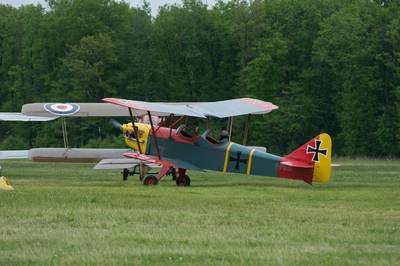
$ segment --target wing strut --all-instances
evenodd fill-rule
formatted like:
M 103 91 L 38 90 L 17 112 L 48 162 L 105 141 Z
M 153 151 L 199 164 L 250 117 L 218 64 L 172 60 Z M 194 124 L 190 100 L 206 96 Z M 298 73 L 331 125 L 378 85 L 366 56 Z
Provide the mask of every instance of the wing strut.
M 133 130 L 135 135 L 136 140 L 139 152 L 139 153 L 143 154 L 142 151 L 140 143 L 138 134 L 138 130 L 136 126 L 135 127 L 135 122 L 133 114 L 131 108 L 128 108 L 132 123 Z
M 159 148 L 157 140 L 156 131 L 155 132 L 154 127 L 150 111 L 147 111 L 148 116 L 149 118 L 152 131 L 154 139 L 154 141 L 156 149 L 158 159 L 161 160 L 160 151 L 159 153 Z
M 247 120 L 245 125 L 245 129 L 243 137 L 243 145 L 246 146 L 249 132 L 250 122 L 251 115 L 250 113 L 247 117 Z
M 64 144 L 64 148 L 67 149 L 69 148 L 68 135 L 67 129 L 67 125 L 65 117 L 62 117 L 61 120 L 62 128 L 63 140 Z
M 233 124 L 233 117 L 229 117 L 228 120 L 227 124 L 227 128 L 229 135 L 229 141 L 231 141 L 232 130 Z

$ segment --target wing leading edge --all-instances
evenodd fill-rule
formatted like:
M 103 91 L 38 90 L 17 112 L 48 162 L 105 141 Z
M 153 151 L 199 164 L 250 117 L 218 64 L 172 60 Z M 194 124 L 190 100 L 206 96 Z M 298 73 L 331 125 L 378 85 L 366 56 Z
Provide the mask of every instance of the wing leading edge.
M 148 111 L 157 116 L 167 116 L 171 114 L 177 115 L 181 115 L 204 118 L 211 117 L 223 118 L 251 114 L 265 114 L 279 108 L 277 106 L 271 103 L 256 99 L 248 98 L 242 98 L 222 101 L 210 102 L 184 103 L 164 103 L 160 102 L 154 103 L 114 98 L 104 98 L 103 101 L 132 109 L 135 114 L 139 116 L 144 114 Z

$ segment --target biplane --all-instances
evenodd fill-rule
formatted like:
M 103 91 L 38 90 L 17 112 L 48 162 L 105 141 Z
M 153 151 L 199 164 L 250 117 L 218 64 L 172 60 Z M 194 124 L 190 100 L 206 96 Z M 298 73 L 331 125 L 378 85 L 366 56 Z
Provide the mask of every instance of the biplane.
M 264 148 L 250 146 L 246 146 L 246 141 L 249 131 L 250 116 L 266 114 L 278 108 L 272 103 L 250 98 L 245 98 L 213 102 L 166 103 L 137 101 L 113 98 L 104 98 L 105 104 L 85 103 L 66 104 L 67 107 L 54 111 L 55 104 L 37 104 L 25 105 L 22 110 L 22 115 L 37 117 L 44 117 L 75 116 L 89 116 L 90 111 L 84 112 L 85 108 L 94 108 L 97 116 L 129 116 L 131 121 L 125 124 L 117 125 L 124 133 L 126 144 L 133 150 L 124 152 L 123 156 L 128 159 L 133 159 L 136 165 L 144 165 L 159 166 L 158 174 L 151 174 L 141 175 L 141 179 L 144 185 L 156 185 L 165 175 L 170 174 L 174 177 L 177 186 L 189 186 L 191 182 L 186 170 L 206 170 L 276 177 L 288 179 L 302 180 L 310 185 L 315 182 L 322 183 L 329 181 L 331 170 L 331 161 L 332 145 L 330 136 L 325 133 L 320 134 L 288 155 L 282 157 L 266 152 Z M 247 122 L 244 131 L 244 139 L 242 144 L 232 142 L 230 138 L 233 116 L 247 116 Z M 210 123 L 210 118 L 228 119 L 227 131 L 217 139 L 210 135 L 212 130 Z M 204 121 L 206 125 L 205 131 L 200 133 L 197 128 L 193 129 L 188 123 L 189 118 Z M 112 109 L 114 104 L 118 109 Z M 63 111 L 68 108 L 68 112 Z
M 122 153 L 130 151 L 130 148 L 120 149 L 98 148 L 71 148 L 68 138 L 67 121 L 67 117 L 129 117 L 129 112 L 124 108 L 120 108 L 114 105 L 103 103 L 33 103 L 23 105 L 20 113 L 0 112 L 0 121 L 29 122 L 47 122 L 59 119 L 61 122 L 62 133 L 64 148 L 33 148 L 29 150 L 22 150 L 0 151 L 0 160 L 19 159 L 28 159 L 34 162 L 54 162 L 77 163 L 97 163 L 93 169 L 100 170 L 118 169 L 122 171 L 123 180 L 127 180 L 129 175 L 139 174 L 142 178 L 151 168 L 157 169 L 158 165 L 151 164 L 147 165 L 140 161 L 124 157 Z
M 287 156 L 282 157 L 265 152 L 254 147 L 250 147 L 232 142 L 228 139 L 222 137 L 218 140 L 210 136 L 211 129 L 209 125 L 203 134 L 190 134 L 185 130 L 187 125 L 183 124 L 176 129 L 172 127 L 164 127 L 161 123 L 154 125 L 152 116 L 167 117 L 165 121 L 175 116 L 186 117 L 192 117 L 205 120 L 208 126 L 210 117 L 221 118 L 230 118 L 241 115 L 266 114 L 278 108 L 275 104 L 255 99 L 245 98 L 214 102 L 192 103 L 153 103 L 112 98 L 104 98 L 104 102 L 115 104 L 127 108 L 132 119 L 131 123 L 124 126 L 127 133 L 135 136 L 126 143 L 136 152 L 128 152 L 123 155 L 127 157 L 141 160 L 146 163 L 160 164 L 161 168 L 157 175 L 147 175 L 143 180 L 144 185 L 156 185 L 162 177 L 173 169 L 177 170 L 176 186 L 189 186 L 191 181 L 186 170 L 208 170 L 239 173 L 250 175 L 269 176 L 301 180 L 310 184 L 314 182 L 326 182 L 330 179 L 331 167 L 331 139 L 329 135 L 324 133 L 317 136 Z M 148 116 L 149 124 L 135 123 L 133 116 Z M 244 135 L 248 134 L 248 125 L 246 125 Z

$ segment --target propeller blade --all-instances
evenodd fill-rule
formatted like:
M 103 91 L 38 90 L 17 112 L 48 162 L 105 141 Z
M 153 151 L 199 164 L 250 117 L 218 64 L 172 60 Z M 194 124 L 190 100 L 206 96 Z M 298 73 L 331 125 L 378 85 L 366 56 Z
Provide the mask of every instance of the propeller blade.
M 122 124 L 118 122 L 118 121 L 114 119 L 110 119 L 110 122 L 114 127 L 118 129 L 122 129 Z

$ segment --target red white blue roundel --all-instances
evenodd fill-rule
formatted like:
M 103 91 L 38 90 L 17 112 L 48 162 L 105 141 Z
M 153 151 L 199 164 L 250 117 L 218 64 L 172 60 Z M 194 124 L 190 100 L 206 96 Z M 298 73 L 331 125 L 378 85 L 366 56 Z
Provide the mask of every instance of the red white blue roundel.
M 49 112 L 55 115 L 62 116 L 67 116 L 72 115 L 76 113 L 80 110 L 80 106 L 78 104 L 70 103 L 49 103 L 44 105 L 44 109 Z

